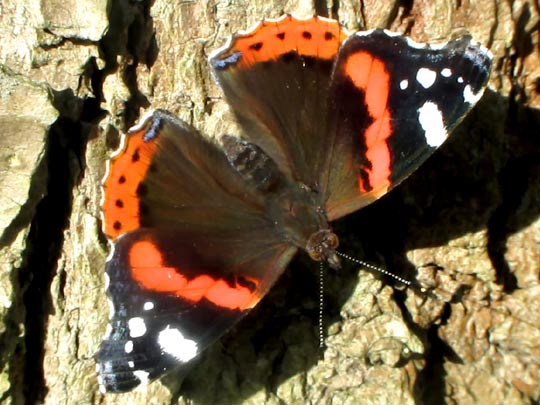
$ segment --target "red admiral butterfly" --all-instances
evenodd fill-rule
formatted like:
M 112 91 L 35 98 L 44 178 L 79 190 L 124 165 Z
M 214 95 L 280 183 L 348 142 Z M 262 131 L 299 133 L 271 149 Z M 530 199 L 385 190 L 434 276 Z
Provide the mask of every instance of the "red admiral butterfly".
M 303 20 L 287 16 L 264 22 L 251 31 L 234 35 L 227 45 L 211 54 L 209 61 L 214 74 L 243 131 L 244 139 L 224 134 L 217 145 L 163 109 L 152 112 L 127 133 L 118 152 L 110 160 L 103 186 L 103 231 L 115 245 L 105 268 L 108 279 L 107 293 L 111 304 L 110 327 L 97 355 L 100 385 L 105 392 L 124 392 L 156 378 L 177 365 L 190 361 L 255 306 L 278 278 L 299 248 L 316 260 L 337 268 L 340 264 L 336 251 L 338 240 L 329 223 L 371 203 L 409 176 L 444 140 L 480 98 L 488 80 L 492 55 L 468 36 L 440 45 L 422 45 L 398 34 L 378 29 L 348 35 L 335 20 L 318 17 Z

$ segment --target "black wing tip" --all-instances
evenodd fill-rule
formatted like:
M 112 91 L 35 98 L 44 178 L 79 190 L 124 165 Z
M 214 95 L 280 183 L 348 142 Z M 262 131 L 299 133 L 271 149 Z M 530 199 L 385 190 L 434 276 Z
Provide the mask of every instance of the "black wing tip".
M 99 385 L 99 391 L 105 394 L 114 393 L 126 393 L 132 391 L 138 387 L 149 383 L 149 373 L 143 370 L 135 371 L 128 368 L 127 363 L 111 360 L 102 359 L 96 363 L 97 380 Z

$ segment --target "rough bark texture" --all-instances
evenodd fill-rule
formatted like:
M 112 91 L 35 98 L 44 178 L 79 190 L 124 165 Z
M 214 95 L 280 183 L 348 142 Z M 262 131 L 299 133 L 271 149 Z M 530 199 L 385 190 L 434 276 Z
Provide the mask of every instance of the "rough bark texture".
M 518 404 L 540 402 L 540 43 L 539 1 L 465 0 L 357 1 L 322 2 L 298 1 L 146 1 L 4 0 L 0 5 L 0 208 L 0 360 L 0 400 L 4 403 L 88 404 L 237 403 L 255 404 L 346 403 L 459 403 Z M 492 50 L 496 59 L 488 92 L 446 145 L 403 185 L 370 207 L 335 224 L 348 253 L 369 258 L 432 289 L 433 297 L 397 290 L 367 272 L 352 268 L 326 273 L 326 349 L 317 349 L 317 268 L 307 260 L 296 260 L 276 287 L 249 316 L 187 369 L 178 371 L 136 393 L 103 397 L 97 390 L 93 357 L 105 328 L 108 313 L 102 281 L 107 245 L 100 231 L 99 198 L 105 159 L 118 142 L 118 134 L 134 123 L 143 108 L 165 107 L 210 135 L 235 130 L 230 114 L 209 74 L 205 57 L 233 32 L 286 12 L 305 16 L 316 13 L 336 17 L 350 29 L 383 27 L 406 33 L 420 41 L 443 39 L 469 31 Z

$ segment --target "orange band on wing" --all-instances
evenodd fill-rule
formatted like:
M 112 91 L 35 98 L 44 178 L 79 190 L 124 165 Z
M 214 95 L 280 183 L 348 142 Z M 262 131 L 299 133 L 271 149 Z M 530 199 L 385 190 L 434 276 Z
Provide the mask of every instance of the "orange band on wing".
M 141 130 L 125 135 L 125 144 L 121 153 L 116 152 L 115 156 L 108 162 L 108 174 L 104 181 L 103 188 L 104 195 L 102 205 L 104 220 L 104 232 L 110 240 L 114 240 L 120 235 L 140 227 L 140 219 L 138 190 L 149 169 L 152 157 L 157 151 L 157 138 L 149 141 L 143 141 L 147 129 L 145 125 Z
M 223 60 L 237 53 L 241 56 L 236 65 L 241 68 L 248 68 L 256 63 L 274 60 L 285 54 L 294 51 L 303 56 L 315 57 L 328 60 L 333 59 L 338 52 L 341 42 L 347 38 L 348 34 L 344 32 L 337 21 L 319 17 L 303 20 L 297 19 L 291 16 L 287 16 L 282 19 L 275 21 L 270 20 L 264 21 L 255 28 L 252 32 L 235 37 L 230 47 L 218 55 L 218 59 Z
M 390 183 L 391 165 L 391 155 L 387 140 L 392 135 L 391 115 L 388 109 L 388 101 L 390 81 L 390 77 L 382 61 L 365 52 L 358 52 L 350 56 L 345 63 L 344 72 L 357 88 L 364 90 L 367 109 L 369 114 L 373 120 L 366 130 L 364 137 L 366 149 L 366 159 L 371 163 L 371 167 L 362 168 L 367 172 L 370 185 L 372 189 L 377 189 L 388 187 Z M 368 192 L 366 188 L 361 178 L 359 178 L 359 188 L 361 192 Z
M 129 253 L 129 263 L 133 279 L 145 288 L 150 290 L 169 293 L 191 302 L 199 302 L 203 298 L 218 306 L 233 310 L 243 310 L 253 307 L 261 298 L 253 292 L 259 284 L 258 280 L 246 276 L 242 276 L 250 286 L 242 285 L 236 281 L 232 286 L 223 279 L 216 279 L 208 275 L 202 275 L 189 279 L 181 274 L 182 269 L 166 266 L 163 262 L 163 255 L 152 241 L 139 241 L 132 246 Z

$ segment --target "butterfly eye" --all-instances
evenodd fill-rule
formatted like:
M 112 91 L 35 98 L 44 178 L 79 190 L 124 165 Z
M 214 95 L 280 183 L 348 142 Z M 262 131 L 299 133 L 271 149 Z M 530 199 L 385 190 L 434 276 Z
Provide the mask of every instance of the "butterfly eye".
M 332 249 L 332 250 L 336 249 L 339 245 L 339 240 L 337 236 L 333 233 L 328 233 L 327 236 L 326 240 L 324 241 L 325 245 L 328 249 Z
M 321 253 L 316 250 L 310 250 L 312 251 L 308 251 L 310 258 L 314 260 L 315 261 L 320 261 L 322 260 L 322 256 Z

